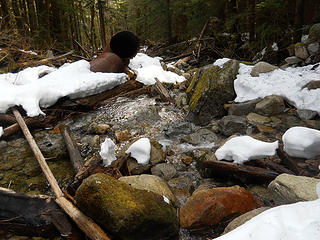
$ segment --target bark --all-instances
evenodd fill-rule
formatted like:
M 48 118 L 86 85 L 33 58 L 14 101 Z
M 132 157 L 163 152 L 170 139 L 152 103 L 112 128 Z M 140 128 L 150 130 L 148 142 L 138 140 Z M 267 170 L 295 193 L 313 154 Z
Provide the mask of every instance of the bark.
M 17 27 L 21 32 L 23 24 L 22 23 L 20 10 L 18 5 L 18 1 L 16 0 L 12 0 L 12 8 L 16 23 Z
M 29 25 L 31 33 L 34 33 L 37 28 L 36 14 L 35 9 L 35 5 L 33 0 L 26 0 L 27 4 L 28 13 Z
M 105 23 L 104 10 L 102 2 L 102 0 L 98 0 L 98 4 L 99 18 L 100 26 L 99 24 L 100 34 L 100 39 L 102 48 L 105 48 L 107 44 L 106 39 Z

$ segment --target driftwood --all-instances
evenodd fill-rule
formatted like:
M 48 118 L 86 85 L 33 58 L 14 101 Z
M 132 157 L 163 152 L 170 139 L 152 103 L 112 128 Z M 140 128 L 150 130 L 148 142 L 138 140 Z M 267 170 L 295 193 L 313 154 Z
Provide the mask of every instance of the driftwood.
M 200 58 L 201 48 L 202 47 L 201 40 L 203 37 L 209 23 L 211 19 L 211 18 L 212 17 L 208 18 L 204 25 L 199 37 L 197 42 L 196 47 L 198 48 L 197 51 L 196 59 L 198 62 Z
M 280 174 L 285 173 L 293 175 L 295 175 L 295 173 L 285 167 L 281 165 L 276 163 L 273 161 L 267 158 L 263 158 L 265 159 L 260 159 L 252 160 L 246 163 L 249 165 L 251 165 L 267 169 L 269 169 L 276 172 Z
M 32 196 L 16 193 L 8 189 L 0 188 L 0 227 L 9 231 L 13 231 L 19 234 L 48 237 L 56 233 L 56 229 L 64 236 L 70 235 L 72 230 L 72 226 L 68 219 L 52 197 L 44 196 Z
M 236 164 L 222 161 L 215 161 L 210 160 L 212 161 L 205 161 L 203 162 L 204 166 L 211 169 L 216 173 L 219 175 L 232 175 L 240 177 L 243 177 L 248 180 L 259 181 L 268 182 L 274 180 L 279 174 L 279 173 L 269 170 L 264 169 L 262 168 L 244 165 L 240 164 Z
M 170 95 L 168 91 L 163 85 L 157 78 L 155 78 L 156 82 L 154 86 L 154 88 L 159 95 L 162 100 L 162 101 L 166 102 L 170 102 L 170 103 L 174 104 L 174 100 L 173 99 Z
M 34 154 L 38 161 L 40 166 L 48 181 L 52 189 L 56 196 L 56 201 L 61 208 L 65 211 L 78 226 L 89 238 L 93 239 L 106 240 L 110 239 L 99 226 L 81 212 L 70 202 L 64 197 L 62 192 L 56 180 L 46 162 L 45 159 L 26 125 L 21 115 L 18 110 L 14 108 L 13 112 Z
M 84 164 L 84 162 L 82 158 L 79 150 L 70 133 L 70 130 L 68 126 L 64 125 L 59 125 L 60 132 L 66 145 L 67 149 L 69 153 L 70 159 L 72 163 L 75 173 L 77 173 L 83 168 Z

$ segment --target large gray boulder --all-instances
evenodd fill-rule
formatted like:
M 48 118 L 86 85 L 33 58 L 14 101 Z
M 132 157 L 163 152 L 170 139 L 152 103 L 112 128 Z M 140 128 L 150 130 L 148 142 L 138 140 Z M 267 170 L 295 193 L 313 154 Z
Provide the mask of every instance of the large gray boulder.
M 279 204 L 288 204 L 297 202 L 302 201 L 310 201 L 318 199 L 318 196 L 316 190 L 316 186 L 320 181 L 320 179 L 310 178 L 311 177 L 298 176 L 286 174 L 281 174 L 274 180 L 269 184 L 268 188 L 276 193 L 276 200 L 279 201 Z
M 279 68 L 266 62 L 261 61 L 256 64 L 255 65 L 252 70 L 250 74 L 251 74 L 252 77 L 258 77 L 260 73 L 265 73 L 274 71 L 275 70 Z
M 186 92 L 187 94 L 190 111 L 187 117 L 188 120 L 200 125 L 206 125 L 214 118 L 226 115 L 226 111 L 224 108 L 224 104 L 234 99 L 236 95 L 234 89 L 234 81 L 238 73 L 239 67 L 239 62 L 235 60 L 230 60 L 221 67 L 212 65 L 210 65 L 199 69 L 194 76 Z

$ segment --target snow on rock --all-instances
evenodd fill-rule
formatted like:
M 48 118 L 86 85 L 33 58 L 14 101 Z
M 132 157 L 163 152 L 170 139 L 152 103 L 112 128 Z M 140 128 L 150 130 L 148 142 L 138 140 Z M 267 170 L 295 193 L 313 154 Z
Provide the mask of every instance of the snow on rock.
M 284 205 L 267 210 L 253 218 L 244 224 L 232 231 L 220 237 L 213 239 L 216 240 L 279 240 L 277 239 L 286 240 L 316 240 L 320 239 L 320 214 L 316 214 L 320 211 L 320 199 L 306 202 L 299 202 L 294 204 Z
M 224 64 L 230 60 L 229 58 L 220 58 L 222 59 L 217 59 L 213 64 L 213 65 L 218 66 L 222 68 Z
M 139 164 L 145 165 L 149 163 L 150 157 L 151 147 L 150 140 L 147 138 L 141 138 L 135 142 L 127 149 L 125 153 L 130 153 L 131 155 L 131 157 L 135 158 Z
M 242 163 L 249 160 L 262 158 L 268 156 L 274 156 L 278 147 L 278 141 L 271 143 L 260 141 L 253 138 L 249 136 L 237 136 L 239 137 L 234 137 L 229 140 L 221 147 L 215 152 L 215 155 L 219 161 L 223 159 L 228 160 L 234 160 L 235 163 Z
M 129 67 L 134 70 L 138 72 L 136 80 L 146 85 L 151 85 L 155 83 L 155 77 L 159 79 L 160 82 L 171 83 L 177 83 L 182 82 L 186 80 L 183 76 L 180 76 L 175 73 L 168 71 L 163 70 L 163 69 L 160 62 L 161 58 L 157 57 L 154 58 L 142 53 L 138 53 L 130 62 Z
M 3 132 L 3 127 L 0 126 L 0 137 L 3 135 L 4 131 Z
M 286 99 L 300 109 L 307 109 L 316 111 L 320 114 L 320 105 L 315 103 L 320 101 L 320 89 L 307 90 L 307 88 L 303 88 L 306 84 L 313 80 L 320 79 L 320 66 L 314 68 L 313 70 L 314 65 L 310 65 L 302 67 L 298 67 L 294 68 L 290 67 L 284 70 L 278 69 L 268 73 L 259 74 L 259 77 L 252 77 L 250 74 L 252 70 L 253 66 L 242 64 L 240 64 L 239 74 L 234 82 L 234 86 L 237 96 L 235 100 L 237 102 L 242 102 L 258 98 L 262 98 L 273 94 L 281 96 Z
M 102 92 L 112 88 L 126 81 L 126 74 L 120 73 L 94 73 L 90 71 L 90 63 L 84 60 L 81 60 L 70 64 L 66 64 L 58 69 L 42 66 L 27 69 L 15 74 L 10 73 L 4 74 L 0 74 L 0 113 L 5 113 L 9 107 L 20 105 L 27 111 L 28 116 L 32 117 L 43 113 L 39 107 L 48 107 L 54 104 L 60 97 L 68 96 L 71 98 L 79 98 Z M 41 78 L 40 79 L 39 75 L 44 72 L 48 72 L 48 74 Z
M 284 151 L 289 155 L 293 157 L 297 157 L 306 158 L 308 159 L 320 154 L 320 131 L 318 130 L 313 129 L 305 127 L 292 127 L 286 131 L 282 138 L 284 145 Z
M 101 145 L 101 150 L 99 153 L 103 160 L 103 166 L 107 167 L 108 166 L 114 161 L 116 160 L 115 152 L 116 146 L 113 141 L 109 138 L 106 138 L 104 142 Z

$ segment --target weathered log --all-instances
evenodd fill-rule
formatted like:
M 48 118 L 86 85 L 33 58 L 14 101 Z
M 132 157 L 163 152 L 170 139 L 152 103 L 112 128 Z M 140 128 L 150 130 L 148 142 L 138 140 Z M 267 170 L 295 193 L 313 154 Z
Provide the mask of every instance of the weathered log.
M 70 235 L 71 233 L 72 226 L 65 214 L 55 202 L 54 198 L 42 195 L 40 196 L 31 196 L 24 194 L 18 194 L 11 190 L 3 188 L 0 188 L 0 228 L 4 228 L 13 231 L 17 234 L 22 233 L 20 234 L 48 237 L 56 233 L 56 229 L 64 236 Z
M 156 82 L 154 86 L 154 88 L 159 95 L 161 99 L 165 102 L 169 102 L 173 104 L 174 104 L 174 100 L 173 99 L 170 95 L 166 88 L 163 85 L 158 79 L 159 78 L 155 78 Z
M 48 181 L 52 189 L 56 196 L 56 201 L 59 205 L 72 219 L 78 226 L 89 238 L 99 240 L 108 240 L 110 239 L 98 225 L 89 218 L 87 217 L 70 202 L 64 197 L 62 192 L 55 178 L 46 162 L 44 157 L 32 136 L 21 115 L 18 110 L 14 108 L 13 112 L 34 154 L 38 161 L 40 166 Z
M 116 96 L 122 93 L 124 93 L 141 88 L 144 86 L 142 83 L 132 80 L 130 80 L 125 83 L 118 86 L 110 90 L 102 92 L 102 93 L 86 97 L 80 99 L 70 100 L 65 101 L 61 106 L 62 108 L 66 109 L 80 109 L 85 111 L 97 109 L 96 108 L 101 105 L 99 103 L 105 100 Z
M 68 126 L 64 125 L 59 125 L 60 132 L 66 145 L 67 149 L 69 153 L 70 159 L 72 163 L 73 169 L 74 167 L 74 172 L 77 173 L 83 168 L 84 164 L 84 162 L 82 158 L 79 150 L 70 133 L 70 130 Z
M 58 119 L 56 116 L 46 116 L 48 117 L 41 116 L 37 116 L 39 117 L 30 118 L 26 118 L 25 121 L 28 126 L 30 129 L 39 128 L 47 128 L 52 126 Z M 18 124 L 16 123 L 4 129 L 4 133 L 2 137 L 4 139 L 5 139 L 15 134 L 20 131 L 20 128 Z
M 249 165 L 257 166 L 263 168 L 272 170 L 280 174 L 285 173 L 293 175 L 295 175 L 295 173 L 283 166 L 267 158 L 263 158 L 265 159 L 258 159 L 252 160 L 246 163 Z
M 255 181 L 259 181 L 268 182 L 274 180 L 279 174 L 276 172 L 257 167 L 243 165 L 241 164 L 237 164 L 221 161 L 209 160 L 211 161 L 205 161 L 203 162 L 204 166 L 211 169 L 216 173 L 220 175 L 233 175 L 241 177 Z

